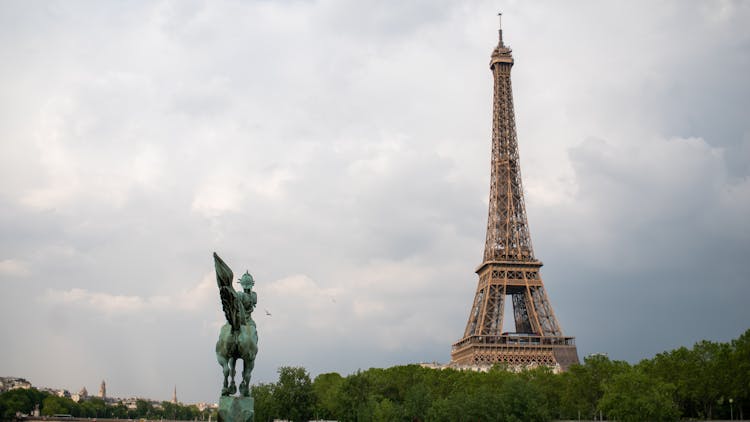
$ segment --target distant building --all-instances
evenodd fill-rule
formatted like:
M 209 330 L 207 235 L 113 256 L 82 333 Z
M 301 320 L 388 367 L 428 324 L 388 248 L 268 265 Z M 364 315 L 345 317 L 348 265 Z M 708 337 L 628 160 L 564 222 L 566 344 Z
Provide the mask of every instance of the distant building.
M 124 399 L 116 397 L 108 397 L 106 391 L 106 382 L 102 380 L 98 396 L 108 405 L 114 406 L 120 403 L 129 409 L 137 409 L 137 400 L 142 400 L 147 402 L 155 409 L 162 410 L 164 401 L 145 398 L 133 397 Z M 69 390 L 36 386 L 37 389 L 52 395 L 69 398 L 77 402 L 81 402 L 95 396 L 90 396 L 85 386 L 84 386 L 76 393 L 71 394 Z M 19 388 L 28 389 L 33 387 L 31 383 L 25 379 L 17 377 L 0 377 L 0 393 L 10 390 Z M 195 405 L 202 411 L 206 409 L 218 409 L 218 404 L 214 403 L 199 403 Z M 175 385 L 173 389 L 173 395 L 170 403 L 179 404 Z M 39 416 L 39 410 L 37 406 L 36 413 L 32 412 L 32 416 Z
M 448 367 L 447 365 L 444 365 L 437 362 L 429 362 L 431 363 L 425 362 L 420 362 L 419 365 L 421 367 L 431 369 L 444 369 Z
M 32 384 L 24 378 L 14 377 L 0 377 L 0 393 L 6 391 L 19 388 L 28 389 L 32 387 Z
M 133 410 L 137 408 L 137 398 L 129 398 L 122 400 L 122 404 L 127 408 L 130 410 Z
M 71 399 L 76 402 L 81 402 L 87 399 L 88 398 L 88 394 L 87 390 L 84 385 L 84 387 L 77 393 L 71 395 Z
M 41 390 L 40 391 L 48 393 L 59 397 L 72 398 L 72 397 L 69 391 L 64 389 L 59 389 L 44 387 L 42 387 L 37 389 Z
M 196 404 L 197 407 L 199 411 L 203 411 L 207 409 L 218 409 L 218 404 L 214 403 L 209 403 L 201 402 Z
M 120 399 L 119 402 L 120 403 L 130 410 L 134 410 L 137 409 L 137 405 L 138 401 L 142 401 L 146 402 L 154 408 L 159 410 L 163 409 L 161 402 L 152 399 L 141 397 L 131 397 L 129 398 Z

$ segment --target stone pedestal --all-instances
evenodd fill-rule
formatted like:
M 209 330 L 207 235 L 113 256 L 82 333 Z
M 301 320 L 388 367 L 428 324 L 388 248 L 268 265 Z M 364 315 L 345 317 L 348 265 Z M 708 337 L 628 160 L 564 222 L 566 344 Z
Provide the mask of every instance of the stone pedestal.
M 222 396 L 220 399 L 218 414 L 218 422 L 253 422 L 254 414 L 254 399 L 249 397 Z

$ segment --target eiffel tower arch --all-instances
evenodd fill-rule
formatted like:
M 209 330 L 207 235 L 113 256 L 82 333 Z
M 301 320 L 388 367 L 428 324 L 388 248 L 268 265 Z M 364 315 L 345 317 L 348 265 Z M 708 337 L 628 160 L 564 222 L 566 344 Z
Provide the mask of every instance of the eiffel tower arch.
M 499 363 L 514 367 L 533 365 L 559 366 L 563 371 L 572 364 L 579 362 L 574 337 L 564 336 L 555 316 L 540 274 L 541 262 L 535 258 L 530 237 L 522 186 L 510 73 L 514 62 L 511 49 L 503 43 L 501 28 L 498 43 L 491 56 L 490 66 L 494 81 L 490 198 L 483 263 L 476 269 L 479 279 L 463 337 L 452 346 L 451 366 L 486 367 Z M 512 306 L 516 332 L 503 332 L 505 306 Z

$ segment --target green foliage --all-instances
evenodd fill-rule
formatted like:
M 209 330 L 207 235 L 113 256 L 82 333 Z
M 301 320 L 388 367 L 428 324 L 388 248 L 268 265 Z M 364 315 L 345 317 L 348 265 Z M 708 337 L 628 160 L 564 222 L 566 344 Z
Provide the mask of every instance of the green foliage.
M 679 412 L 676 404 L 673 399 L 675 387 L 656 378 L 650 377 L 637 368 L 632 368 L 613 376 L 612 381 L 605 385 L 605 392 L 599 403 L 599 407 L 609 418 L 622 422 L 657 421 L 673 421 L 679 419 Z
M 276 384 L 267 384 L 263 383 L 257 385 L 251 386 L 251 395 L 254 399 L 255 420 L 260 422 L 273 420 L 279 412 L 273 397 L 273 391 Z
M 432 403 L 431 394 L 427 387 L 422 383 L 418 383 L 410 386 L 405 395 L 404 400 L 403 407 L 405 415 L 409 416 L 414 420 L 424 420 L 427 412 Z
M 86 400 L 79 404 L 80 410 L 80 416 L 85 417 L 94 418 L 108 416 L 107 407 L 105 403 L 102 399 L 98 398 L 93 398 Z
M 579 414 L 585 418 L 594 418 L 597 410 L 597 404 L 604 394 L 605 385 L 617 374 L 627 370 L 630 366 L 624 361 L 612 361 L 604 355 L 593 355 L 585 358 L 583 365 L 574 365 L 562 376 L 564 380 L 561 398 L 562 414 L 570 418 L 577 417 Z
M 0 420 L 6 420 L 13 419 L 17 413 L 30 414 L 38 404 L 41 407 L 43 400 L 50 395 L 33 388 L 28 389 L 13 389 L 0 394 Z
M 729 362 L 729 384 L 727 385 L 728 397 L 733 399 L 731 406 L 733 406 L 735 418 L 738 413 L 742 419 L 746 412 L 750 412 L 747 405 L 750 405 L 750 330 L 748 330 L 737 339 L 731 342 Z
M 524 380 L 519 377 L 514 377 L 507 381 L 501 397 L 506 406 L 506 416 L 508 421 L 545 421 L 550 419 L 547 404 L 547 400 L 535 385 Z
M 375 422 L 389 422 L 398 420 L 401 418 L 402 410 L 399 406 L 387 398 L 384 398 L 378 403 L 373 406 L 373 414 L 372 420 Z
M 301 367 L 282 367 L 278 369 L 279 376 L 279 380 L 273 390 L 273 396 L 278 406 L 277 409 L 280 418 L 295 421 L 306 421 L 311 418 L 314 407 L 314 393 L 311 380 L 307 371 Z
M 662 421 L 677 420 L 680 416 L 693 419 L 718 417 L 726 419 L 730 417 L 730 399 L 734 418 L 741 417 L 747 412 L 750 387 L 750 329 L 737 339 L 729 343 L 699 342 L 692 348 L 682 348 L 660 354 L 635 366 L 600 355 L 589 356 L 579 365 L 573 365 L 566 373 L 556 374 L 545 367 L 514 373 L 498 366 L 485 373 L 466 371 L 428 369 L 415 365 L 360 371 L 345 377 L 335 373 L 319 375 L 310 386 L 312 416 L 321 419 L 364 422 L 375 421 L 540 421 L 604 418 L 626 422 L 639 420 Z M 256 420 L 263 421 L 291 417 L 283 410 L 290 402 L 287 396 L 277 391 L 282 386 L 288 390 L 301 383 L 307 391 L 306 382 L 282 382 L 282 378 L 295 380 L 304 379 L 307 373 L 301 368 L 281 368 L 279 383 L 253 386 L 253 394 L 256 400 Z M 305 397 L 300 403 L 309 403 Z
M 563 376 L 553 373 L 551 368 L 544 366 L 522 372 L 518 375 L 535 388 L 536 392 L 543 397 L 546 405 L 547 414 L 553 419 L 563 419 L 562 401 L 562 397 L 565 385 Z
M 658 379 L 675 387 L 673 397 L 683 417 L 699 419 L 709 419 L 718 418 L 729 419 L 730 415 L 744 417 L 750 403 L 747 396 L 750 389 L 750 329 L 737 339 L 727 343 L 718 343 L 703 341 L 697 343 L 690 349 L 683 347 L 656 355 L 653 359 L 643 361 L 637 366 L 647 375 Z
M 49 416 L 57 414 L 69 414 L 73 416 L 80 416 L 80 405 L 69 398 L 50 395 L 42 401 L 41 414 L 45 416 Z
M 372 412 L 371 407 L 373 403 L 370 399 L 371 393 L 371 377 L 366 373 L 360 371 L 347 377 L 342 384 L 338 396 L 338 405 L 336 406 L 340 412 L 337 417 L 343 420 L 368 420 Z
M 108 416 L 118 419 L 126 419 L 128 416 L 128 408 L 121 403 L 119 403 L 110 407 L 108 410 Z
M 313 382 L 312 386 L 315 398 L 315 416 L 319 419 L 330 420 L 335 419 L 335 415 L 339 414 L 338 404 L 338 400 L 343 382 L 343 378 L 337 373 L 327 373 L 318 375 Z
M 136 401 L 136 409 L 137 415 L 143 415 L 147 417 L 149 417 L 153 411 L 153 407 L 149 401 L 139 399 L 137 400 Z
M 208 420 L 211 412 L 207 410 L 201 413 L 195 405 L 186 406 L 169 402 L 162 402 L 158 407 L 146 400 L 137 400 L 135 409 L 128 410 L 121 402 L 110 406 L 100 398 L 93 397 L 77 403 L 69 398 L 53 395 L 33 389 L 14 389 L 0 394 L 0 420 L 13 420 L 17 413 L 29 415 L 38 405 L 42 416 L 48 416 L 59 414 L 69 414 L 75 417 L 89 418 L 138 419 L 144 418 L 149 419 Z

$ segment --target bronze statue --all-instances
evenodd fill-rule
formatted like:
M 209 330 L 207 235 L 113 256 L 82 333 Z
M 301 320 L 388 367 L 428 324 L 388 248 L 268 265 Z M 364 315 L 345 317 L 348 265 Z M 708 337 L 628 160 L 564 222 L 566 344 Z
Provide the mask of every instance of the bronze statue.
M 239 387 L 240 394 L 244 397 L 249 397 L 251 372 L 254 366 L 254 362 L 258 349 L 258 339 L 256 325 L 252 318 L 252 313 L 257 303 L 257 293 L 251 290 L 255 282 L 249 272 L 245 273 L 239 281 L 244 291 L 237 291 L 232 287 L 233 275 L 231 270 L 216 253 L 214 253 L 215 269 L 223 309 L 227 322 L 221 329 L 219 338 L 216 344 L 216 357 L 223 370 L 224 381 L 221 396 L 230 396 L 238 392 L 235 383 L 235 366 L 238 359 L 243 359 L 242 381 Z M 228 381 L 231 374 L 231 383 Z

